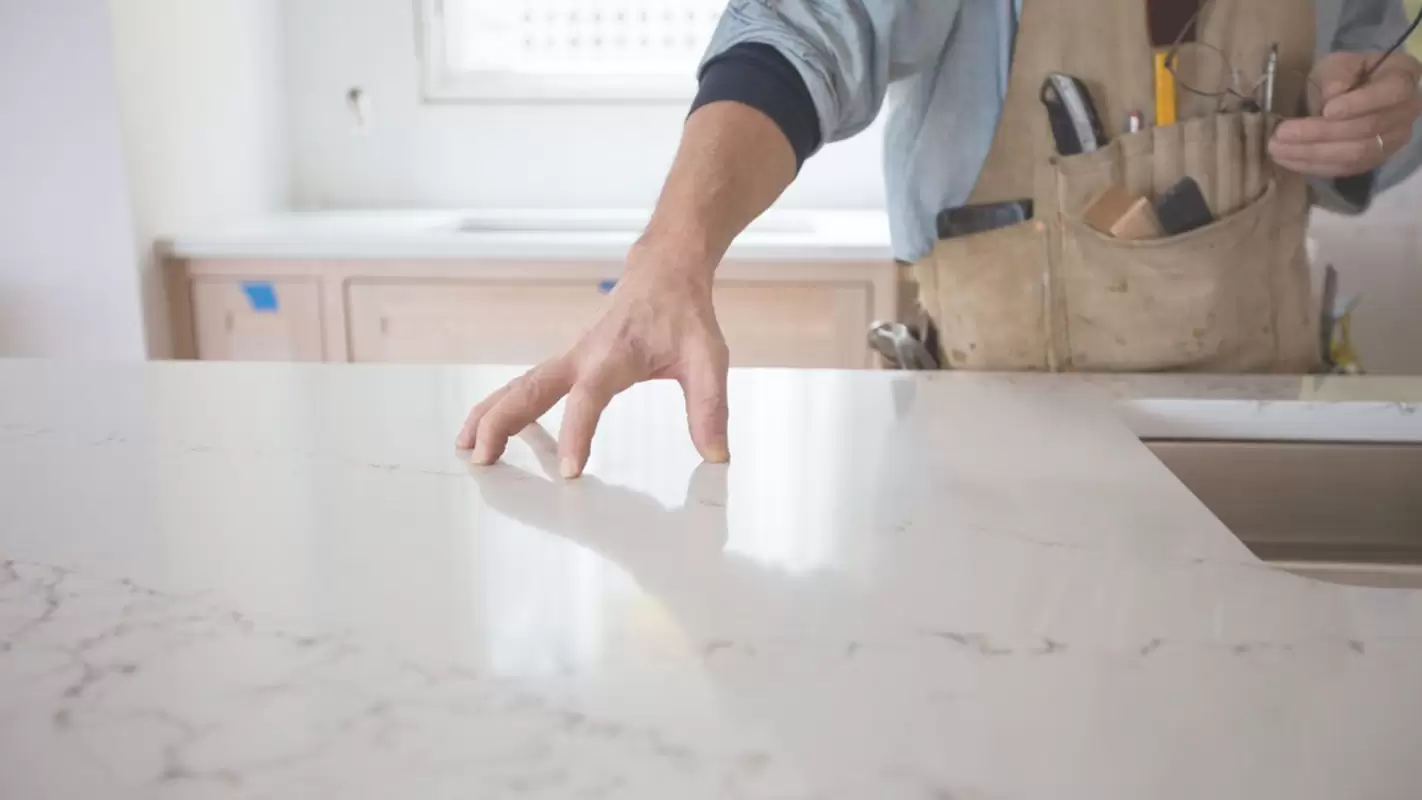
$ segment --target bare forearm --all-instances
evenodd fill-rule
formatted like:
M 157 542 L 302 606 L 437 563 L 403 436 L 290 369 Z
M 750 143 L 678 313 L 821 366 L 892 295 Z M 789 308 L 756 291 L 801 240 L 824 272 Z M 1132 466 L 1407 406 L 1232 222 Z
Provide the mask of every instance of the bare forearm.
M 695 277 L 708 279 L 735 237 L 774 202 L 796 176 L 796 157 L 789 140 L 766 114 L 736 102 L 718 102 L 700 108 L 687 120 L 680 147 L 648 228 L 634 250 L 629 267 L 644 263 L 652 268 L 689 270 Z

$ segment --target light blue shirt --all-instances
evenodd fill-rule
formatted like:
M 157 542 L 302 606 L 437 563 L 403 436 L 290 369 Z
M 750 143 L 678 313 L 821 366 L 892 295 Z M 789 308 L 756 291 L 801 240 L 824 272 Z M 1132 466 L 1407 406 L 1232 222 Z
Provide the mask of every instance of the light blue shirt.
M 886 102 L 891 108 L 886 130 L 885 181 L 894 247 L 898 257 L 911 262 L 929 253 L 935 238 L 937 212 L 966 202 L 984 165 L 1005 97 L 1016 23 L 1022 0 L 731 0 L 710 45 L 708 59 L 739 43 L 758 42 L 776 47 L 798 69 L 816 106 L 824 143 L 845 139 L 868 128 Z M 1317 0 L 1319 54 L 1339 50 L 1377 50 L 1388 46 L 1408 24 L 1399 0 Z M 1420 121 L 1411 145 L 1381 169 L 1376 186 L 1384 189 L 1410 174 L 1422 160 L 1422 125 Z M 1321 203 L 1344 212 L 1363 210 L 1348 205 L 1326 181 L 1315 183 Z

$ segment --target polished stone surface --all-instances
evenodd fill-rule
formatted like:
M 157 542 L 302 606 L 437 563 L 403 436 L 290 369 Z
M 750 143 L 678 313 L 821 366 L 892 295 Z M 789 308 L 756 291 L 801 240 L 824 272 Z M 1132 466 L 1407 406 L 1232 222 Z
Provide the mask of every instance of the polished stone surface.
M 1149 439 L 1199 439 L 1289 441 L 1422 443 L 1422 376 L 1327 376 L 1154 374 L 1150 375 L 1123 375 L 1021 376 L 1015 379 L 1030 387 L 1067 382 L 1096 389 L 1112 397 L 1123 420 L 1139 437 Z
M 1416 798 L 1422 782 L 1422 592 L 1373 590 L 1307 581 L 1262 565 L 1141 446 L 1108 396 L 1072 381 L 1031 386 L 997 377 L 750 371 L 733 376 L 732 466 L 700 466 L 687 438 L 675 385 L 643 386 L 612 404 L 585 481 L 568 485 L 548 478 L 551 438 L 536 428 L 511 446 L 507 464 L 476 470 L 449 446 L 467 406 L 508 377 L 507 370 L 261 365 L 65 365 L 0 363 L 0 798 L 718 798 Z
M 1119 399 L 1142 399 L 1374 403 L 1422 406 L 1422 376 L 1260 375 L 1227 375 L 1159 373 L 1155 374 L 1117 374 L 1031 375 L 1020 376 L 1023 380 L 1060 382 L 1064 380 L 1094 386 Z

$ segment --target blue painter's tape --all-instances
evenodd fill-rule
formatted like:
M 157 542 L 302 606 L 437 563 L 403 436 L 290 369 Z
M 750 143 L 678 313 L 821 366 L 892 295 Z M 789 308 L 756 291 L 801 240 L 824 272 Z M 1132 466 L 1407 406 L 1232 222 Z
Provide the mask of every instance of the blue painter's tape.
M 605 280 L 599 283 L 598 288 L 599 292 L 606 295 L 611 293 L 615 288 L 617 284 L 617 280 L 613 279 Z
M 268 282 L 243 282 L 242 288 L 248 299 L 253 310 L 259 312 L 274 313 L 279 310 L 279 303 L 276 291 L 273 285 Z

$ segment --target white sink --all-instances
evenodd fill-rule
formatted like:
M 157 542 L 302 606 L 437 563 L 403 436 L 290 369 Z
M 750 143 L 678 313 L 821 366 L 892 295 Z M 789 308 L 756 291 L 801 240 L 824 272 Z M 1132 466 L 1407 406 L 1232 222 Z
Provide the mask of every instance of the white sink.
M 550 234 L 571 233 L 620 233 L 636 235 L 646 226 L 646 216 L 632 214 L 608 215 L 531 216 L 488 216 L 468 217 L 458 220 L 453 227 L 454 232 L 472 234 L 515 233 Z M 769 214 L 752 223 L 746 232 L 752 234 L 808 234 L 816 231 L 813 221 L 807 217 L 789 214 Z

